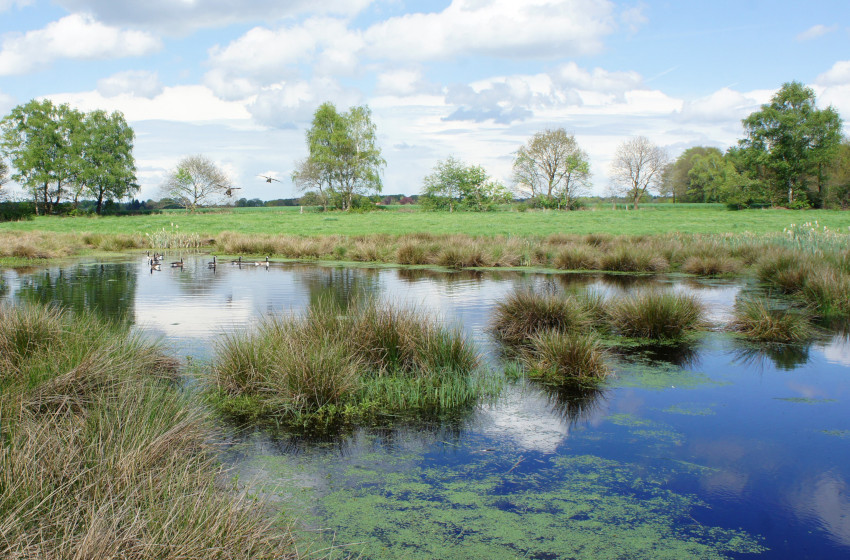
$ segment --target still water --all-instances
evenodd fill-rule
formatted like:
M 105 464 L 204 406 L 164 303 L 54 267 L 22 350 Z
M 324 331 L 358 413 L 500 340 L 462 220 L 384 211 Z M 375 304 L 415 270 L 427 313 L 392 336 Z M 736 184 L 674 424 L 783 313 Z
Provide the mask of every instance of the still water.
M 446 323 L 461 326 L 485 353 L 489 366 L 499 372 L 498 351 L 487 330 L 494 306 L 518 285 L 553 290 L 587 289 L 615 295 L 647 284 L 695 293 L 704 303 L 715 329 L 687 347 L 668 349 L 633 348 L 615 358 L 615 379 L 596 390 L 566 391 L 523 381 L 509 384 L 499 398 L 447 419 L 400 419 L 318 438 L 232 426 L 223 456 L 242 486 L 263 497 L 284 522 L 296 522 L 315 554 L 372 558 L 648 558 L 850 558 L 850 413 L 850 340 L 835 332 L 806 347 L 747 346 L 722 331 L 737 296 L 760 289 L 746 280 L 702 281 L 684 278 L 460 272 L 292 264 L 207 266 L 208 257 L 191 256 L 184 267 L 151 271 L 141 257 L 132 261 L 85 262 L 27 270 L 0 269 L 0 300 L 55 302 L 77 310 L 85 309 L 125 322 L 153 336 L 163 336 L 176 355 L 202 363 L 212 357 L 217 339 L 224 333 L 252 326 L 263 313 L 299 312 L 320 298 L 332 298 L 343 306 L 371 297 L 430 312 Z

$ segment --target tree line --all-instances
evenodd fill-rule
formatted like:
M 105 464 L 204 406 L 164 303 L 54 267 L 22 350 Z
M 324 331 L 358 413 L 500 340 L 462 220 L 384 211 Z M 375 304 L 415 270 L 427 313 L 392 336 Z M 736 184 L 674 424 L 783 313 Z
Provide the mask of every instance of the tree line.
M 642 135 L 620 143 L 611 162 L 609 193 L 625 197 L 635 206 L 652 193 L 672 198 L 674 202 L 723 202 L 738 208 L 762 205 L 794 207 L 850 207 L 850 141 L 841 137 L 842 122 L 835 108 L 817 109 L 814 91 L 798 82 L 785 83 L 769 102 L 743 120 L 744 138 L 724 152 L 715 147 L 692 146 L 671 163 L 665 151 Z M 0 159 L 0 188 L 10 176 L 29 192 L 38 209 L 48 212 L 63 199 L 77 201 L 82 196 L 94 197 L 98 214 L 104 202 L 128 197 L 138 191 L 132 155 L 134 134 L 120 113 L 81 113 L 66 106 L 35 100 L 17 107 L 0 122 L 0 147 L 14 170 L 13 174 Z M 484 168 L 450 156 L 438 162 L 424 179 L 417 201 L 423 209 L 484 211 L 521 197 L 533 206 L 566 210 L 576 208 L 592 188 L 589 156 L 563 127 L 539 131 L 515 151 L 510 188 L 489 176 Z M 332 209 L 372 208 L 381 201 L 383 160 L 369 106 L 357 106 L 341 112 L 329 101 L 319 106 L 305 135 L 308 156 L 296 162 L 290 179 L 303 194 L 300 202 Z M 222 169 L 204 155 L 183 157 L 161 186 L 162 196 L 188 209 L 223 201 L 239 189 Z

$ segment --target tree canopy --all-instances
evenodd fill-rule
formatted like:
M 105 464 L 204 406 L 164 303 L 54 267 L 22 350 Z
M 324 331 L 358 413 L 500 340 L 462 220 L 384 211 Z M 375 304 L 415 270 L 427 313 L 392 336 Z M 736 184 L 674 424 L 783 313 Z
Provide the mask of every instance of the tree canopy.
M 739 141 L 743 161 L 751 174 L 763 183 L 766 193 L 773 203 L 787 202 L 788 206 L 794 206 L 798 196 L 804 204 L 808 185 L 815 185 L 814 194 L 819 199 L 829 164 L 836 154 L 841 140 L 841 120 L 834 108 L 817 109 L 814 91 L 798 82 L 790 82 L 783 85 L 770 102 L 743 120 L 746 137 Z
M 171 199 L 194 213 L 199 206 L 215 203 L 221 200 L 233 190 L 230 177 L 209 158 L 202 155 L 191 155 L 183 158 L 172 171 L 161 188 L 162 195 Z
M 306 133 L 309 156 L 297 163 L 292 176 L 293 181 L 300 190 L 315 190 L 327 199 L 322 204 L 336 200 L 343 209 L 350 209 L 354 194 L 366 194 L 372 191 L 381 193 L 382 187 L 380 173 L 386 163 L 377 144 L 376 128 L 371 119 L 371 110 L 366 106 L 351 107 L 348 112 L 340 113 L 332 103 L 326 102 L 315 111 L 311 127 Z
M 660 184 L 663 171 L 667 163 L 667 156 L 665 152 L 645 137 L 639 136 L 623 142 L 618 148 L 611 166 L 612 179 L 624 195 L 632 199 L 635 209 L 637 208 L 641 197 L 651 189 L 655 188 Z
M 514 182 L 519 192 L 540 199 L 545 206 L 562 206 L 567 209 L 573 206 L 575 199 L 590 186 L 590 171 L 588 154 L 580 149 L 574 136 L 568 133 L 562 128 L 545 130 L 534 134 L 528 142 L 517 151 L 513 167 Z
M 103 111 L 95 111 L 85 114 L 66 105 L 54 105 L 50 100 L 32 101 L 16 107 L 1 122 L 0 147 L 16 171 L 11 175 L 36 201 L 36 210 L 52 211 L 53 207 L 64 199 L 76 199 L 83 193 L 93 196 L 97 201 L 97 212 L 101 212 L 104 201 L 127 197 L 138 191 L 135 174 L 135 163 L 132 155 L 134 134 L 119 111 L 110 115 Z
M 457 209 L 477 211 L 489 210 L 499 203 L 509 202 L 512 198 L 510 191 L 500 183 L 490 180 L 485 170 L 480 166 L 466 164 L 455 157 L 451 156 L 436 164 L 431 174 L 424 178 L 422 193 L 419 201 L 426 210 L 447 209 L 451 212 Z

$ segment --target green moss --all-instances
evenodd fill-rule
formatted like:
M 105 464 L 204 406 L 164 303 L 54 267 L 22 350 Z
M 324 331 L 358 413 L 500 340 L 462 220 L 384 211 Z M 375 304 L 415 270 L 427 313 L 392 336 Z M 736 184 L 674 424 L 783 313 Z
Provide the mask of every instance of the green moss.
M 835 399 L 823 398 L 792 397 L 786 398 L 777 398 L 779 397 L 773 399 L 776 400 L 790 402 L 794 403 L 811 404 L 819 404 L 832 403 L 839 402 Z
M 715 411 L 710 407 L 701 406 L 694 403 L 679 403 L 681 404 L 672 405 L 663 410 L 663 412 L 674 414 L 694 416 L 707 416 L 714 415 Z
M 616 372 L 615 377 L 611 383 L 616 387 L 631 387 L 660 390 L 673 388 L 682 389 L 689 389 L 714 384 L 722 384 L 704 373 L 687 370 L 671 364 L 663 363 L 643 364 L 630 365 Z
M 822 430 L 821 433 L 831 436 L 836 437 L 843 439 L 850 437 L 850 430 Z

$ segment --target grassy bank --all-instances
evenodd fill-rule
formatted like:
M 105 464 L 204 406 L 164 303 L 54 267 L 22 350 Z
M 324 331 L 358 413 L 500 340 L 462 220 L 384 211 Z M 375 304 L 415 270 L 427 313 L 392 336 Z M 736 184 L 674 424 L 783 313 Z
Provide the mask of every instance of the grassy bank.
M 417 312 L 372 302 L 347 313 L 322 301 L 302 316 L 268 316 L 253 331 L 230 334 L 218 345 L 213 370 L 212 402 L 226 414 L 249 418 L 272 417 L 282 422 L 314 425 L 387 413 L 443 411 L 474 403 L 487 391 L 486 382 L 478 375 L 480 356 L 461 333 L 441 327 L 432 319 Z
M 641 206 L 638 211 L 612 210 L 607 207 L 572 212 L 548 211 L 469 213 L 430 212 L 397 210 L 362 214 L 339 212 L 324 213 L 309 212 L 299 213 L 297 208 L 243 208 L 193 214 L 178 210 L 158 215 L 122 217 L 36 217 L 33 221 L 0 223 L 0 231 L 115 234 L 142 236 L 178 225 L 181 231 L 209 238 L 228 231 L 251 235 L 261 234 L 318 236 L 337 235 L 352 236 L 376 234 L 400 235 L 426 232 L 434 234 L 464 234 L 474 236 L 546 236 L 554 233 L 573 234 L 603 233 L 613 235 L 653 235 L 672 232 L 708 234 L 738 233 L 749 232 L 755 234 L 776 233 L 791 225 L 817 221 L 822 226 L 846 232 L 850 226 L 850 212 L 819 210 L 798 211 L 771 209 L 731 211 L 720 205 L 685 205 L 657 204 Z
M 44 307 L 1 307 L 0 316 L 0 557 L 13 559 L 70 558 L 126 559 L 293 558 L 290 534 L 272 526 L 255 503 L 238 497 L 225 488 L 208 441 L 211 427 L 205 414 L 174 388 L 176 365 L 159 347 L 92 317 L 79 317 Z

